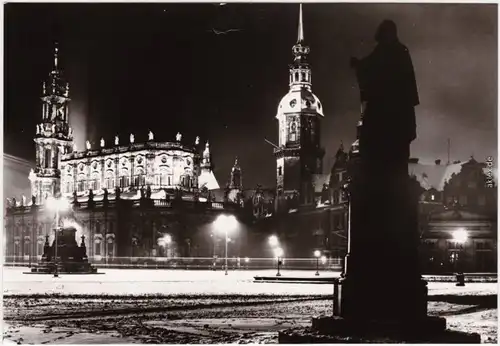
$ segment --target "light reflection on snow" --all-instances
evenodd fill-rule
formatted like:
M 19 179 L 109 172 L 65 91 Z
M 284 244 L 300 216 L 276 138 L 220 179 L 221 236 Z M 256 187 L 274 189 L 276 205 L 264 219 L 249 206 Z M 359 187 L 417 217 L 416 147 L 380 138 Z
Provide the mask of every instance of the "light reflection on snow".
M 98 269 L 103 275 L 61 275 L 58 279 L 50 275 L 36 275 L 22 274 L 30 268 L 6 267 L 3 273 L 3 291 L 5 295 L 14 294 L 43 294 L 56 292 L 62 294 L 87 295 L 91 294 L 102 295 L 115 295 L 119 294 L 130 295 L 162 294 L 169 295 L 257 295 L 261 294 L 284 295 L 307 295 L 320 294 L 331 295 L 333 291 L 333 285 L 316 284 L 253 283 L 253 277 L 259 275 L 275 275 L 277 270 L 264 270 L 254 271 L 250 270 L 230 271 L 226 277 L 223 271 L 216 271 L 194 270 L 190 271 L 180 270 L 126 269 Z M 314 277 L 314 271 L 285 271 L 282 276 L 305 276 Z M 324 276 L 339 276 L 337 272 L 324 273 Z M 65 286 L 62 290 L 60 285 Z

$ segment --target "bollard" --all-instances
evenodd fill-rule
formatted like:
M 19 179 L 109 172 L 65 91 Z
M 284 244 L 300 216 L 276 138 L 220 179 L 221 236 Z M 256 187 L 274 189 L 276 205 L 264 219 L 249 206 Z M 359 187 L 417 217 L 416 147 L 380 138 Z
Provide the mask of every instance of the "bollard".
M 334 284 L 333 301 L 333 315 L 336 316 L 340 316 L 340 304 L 339 297 L 340 299 L 339 288 L 340 290 L 339 284 L 339 280 L 334 280 Z
M 456 275 L 456 279 L 457 281 L 456 286 L 465 286 L 465 277 L 464 273 L 457 273 Z

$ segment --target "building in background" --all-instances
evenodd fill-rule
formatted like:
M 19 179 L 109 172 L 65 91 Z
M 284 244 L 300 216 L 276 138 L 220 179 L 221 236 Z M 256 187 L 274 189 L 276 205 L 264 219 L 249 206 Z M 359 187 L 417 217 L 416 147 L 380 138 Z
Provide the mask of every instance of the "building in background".
M 4 153 L 3 156 L 3 195 L 6 198 L 10 198 L 15 197 L 21 204 L 23 197 L 29 201 L 31 194 L 31 189 L 30 182 L 28 178 L 30 171 L 34 165 L 33 163 L 15 156 Z
M 479 162 L 472 157 L 467 162 L 456 162 L 444 165 L 438 159 L 432 164 L 419 163 L 419 159 L 409 159 L 409 174 L 417 180 L 421 188 L 419 207 L 419 227 L 422 239 L 421 252 L 422 265 L 425 272 L 450 272 L 459 270 L 474 271 L 497 271 L 497 169 L 491 166 L 491 161 Z M 331 176 L 330 184 L 333 205 L 342 206 L 342 186 L 347 174 L 347 157 L 352 159 L 357 149 L 355 141 L 349 154 L 345 153 L 342 144 L 337 153 Z M 345 254 L 345 238 L 336 239 L 334 245 L 336 253 Z M 338 227 L 342 237 L 347 237 L 346 228 Z M 383 203 L 383 195 L 380 202 Z

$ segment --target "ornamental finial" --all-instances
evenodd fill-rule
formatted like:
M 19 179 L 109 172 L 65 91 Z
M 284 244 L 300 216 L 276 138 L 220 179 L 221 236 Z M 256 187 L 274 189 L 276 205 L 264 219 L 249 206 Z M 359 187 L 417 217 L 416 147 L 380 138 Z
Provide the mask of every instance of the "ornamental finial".
M 58 67 L 58 44 L 59 43 L 55 42 L 54 53 L 54 69 L 55 71 Z

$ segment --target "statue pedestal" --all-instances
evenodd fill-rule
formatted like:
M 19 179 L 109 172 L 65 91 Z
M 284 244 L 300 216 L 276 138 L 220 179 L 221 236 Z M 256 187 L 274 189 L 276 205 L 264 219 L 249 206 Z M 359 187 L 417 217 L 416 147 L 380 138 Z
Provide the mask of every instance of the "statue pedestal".
M 296 328 L 283 331 L 279 333 L 279 343 L 287 344 L 304 343 L 480 343 L 481 339 L 479 335 L 475 333 L 465 333 L 456 331 L 446 330 L 446 319 L 437 317 L 427 317 L 423 319 L 407 320 L 369 320 L 349 319 L 333 316 L 318 317 L 313 319 L 311 328 Z
M 59 230 L 56 238 L 53 242 L 52 246 L 49 245 L 48 236 L 46 236 L 46 242 L 44 248 L 44 253 L 40 262 L 30 269 L 32 271 L 25 274 L 54 274 L 57 263 L 57 274 L 97 274 L 97 268 L 93 267 L 88 261 L 84 239 L 82 235 L 82 242 L 79 247 L 76 241 L 76 228 L 70 227 Z M 57 245 L 57 251 L 54 250 Z

